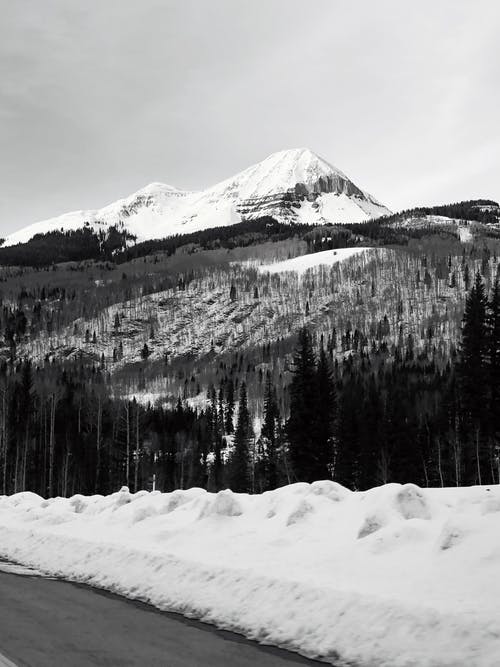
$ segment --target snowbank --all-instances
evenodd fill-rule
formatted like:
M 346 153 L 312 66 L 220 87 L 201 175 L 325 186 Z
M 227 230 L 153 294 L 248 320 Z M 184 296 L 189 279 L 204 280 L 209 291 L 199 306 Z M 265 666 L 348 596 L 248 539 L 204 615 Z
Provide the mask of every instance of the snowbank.
M 259 641 L 285 647 L 337 664 L 380 666 L 492 666 L 500 663 L 500 486 L 451 489 L 421 489 L 413 485 L 392 484 L 355 494 L 332 482 L 321 482 L 296 484 L 259 495 L 234 494 L 228 490 L 213 495 L 197 488 L 165 494 L 159 492 L 130 494 L 126 487 L 113 495 L 44 500 L 31 492 L 0 498 L 0 555 L 54 575 L 95 585 L 240 632 Z

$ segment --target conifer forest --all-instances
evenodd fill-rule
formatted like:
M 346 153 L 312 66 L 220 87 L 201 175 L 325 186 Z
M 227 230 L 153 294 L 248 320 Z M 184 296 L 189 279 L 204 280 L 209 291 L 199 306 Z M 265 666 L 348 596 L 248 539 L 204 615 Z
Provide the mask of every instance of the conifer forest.
M 296 481 L 335 480 L 349 488 L 362 490 L 390 482 L 413 482 L 421 486 L 459 486 L 500 482 L 500 243 L 494 223 L 477 215 L 460 226 L 433 220 L 441 211 L 421 209 L 408 224 L 409 212 L 364 225 L 320 226 L 280 225 L 271 218 L 159 242 L 133 245 L 125 233 L 95 238 L 90 231 L 41 236 L 29 244 L 5 249 L 0 276 L 1 311 L 0 412 L 0 495 L 30 490 L 43 496 L 108 493 L 120 488 L 173 490 L 191 487 L 257 493 Z M 287 270 L 287 264 L 309 255 L 341 252 L 345 248 L 364 249 L 343 260 L 314 266 L 307 271 Z M 471 201 L 456 208 L 465 217 Z M 443 213 L 453 216 L 453 205 Z

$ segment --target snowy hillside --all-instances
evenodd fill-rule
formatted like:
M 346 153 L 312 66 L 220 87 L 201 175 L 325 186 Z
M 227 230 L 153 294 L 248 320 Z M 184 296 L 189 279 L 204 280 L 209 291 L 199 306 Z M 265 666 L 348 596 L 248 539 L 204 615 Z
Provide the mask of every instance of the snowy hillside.
M 227 270 L 211 269 L 181 290 L 175 288 L 159 291 L 110 306 L 96 314 L 96 318 L 75 320 L 62 330 L 27 342 L 20 350 L 35 359 L 43 359 L 48 350 L 56 357 L 73 358 L 82 352 L 98 361 L 104 355 L 111 373 L 140 358 L 140 352 L 146 342 L 149 349 L 149 362 L 161 360 L 166 356 L 196 359 L 216 353 L 246 349 L 253 345 L 260 345 L 296 330 L 307 321 L 311 325 L 329 322 L 335 311 L 338 325 L 340 321 L 341 304 L 352 307 L 350 315 L 359 311 L 355 304 L 358 285 L 354 278 L 355 272 L 389 282 L 390 278 L 379 277 L 377 266 L 392 275 L 395 252 L 384 248 L 347 248 L 310 254 L 271 264 L 257 265 L 256 261 L 235 263 Z M 318 282 L 314 293 L 302 285 L 301 276 L 306 269 L 315 269 L 311 278 Z M 288 271 L 294 272 L 282 285 L 273 279 L 274 274 Z M 112 351 L 121 345 L 124 357 L 117 363 Z M 373 304 L 364 305 L 363 319 L 369 317 Z M 90 337 L 85 341 L 85 331 L 97 333 L 95 341 Z M 230 296 L 230 286 L 235 285 L 237 294 L 233 300 Z M 306 300 L 310 303 L 310 314 L 305 316 Z M 335 280 L 337 293 L 332 294 L 331 284 Z M 320 268 L 324 264 L 327 269 L 323 276 Z M 387 292 L 384 297 L 386 304 L 390 299 Z M 118 314 L 120 327 L 114 325 Z M 367 281 L 365 289 L 371 288 Z
M 367 350 L 384 337 L 389 346 L 399 341 L 402 321 L 407 335 L 412 334 L 414 348 L 422 351 L 429 342 L 429 326 L 441 350 L 449 349 L 457 339 L 463 312 L 464 273 L 461 255 L 454 257 L 450 267 L 447 255 L 435 264 L 430 259 L 423 269 L 421 256 L 386 248 L 341 248 L 286 259 L 288 244 L 272 244 L 266 256 L 261 246 L 257 251 L 248 250 L 252 259 L 236 261 L 242 253 L 221 251 L 228 263 L 220 266 L 215 260 L 218 251 L 209 251 L 208 265 L 203 269 L 202 253 L 189 255 L 191 279 L 182 286 L 162 287 L 162 276 L 168 273 L 171 262 L 183 259 L 176 255 L 162 263 L 136 264 L 148 273 L 157 266 L 158 278 L 149 275 L 147 289 L 140 280 L 126 299 L 130 281 L 120 280 L 120 270 L 108 277 L 106 272 L 98 275 L 109 282 L 67 305 L 57 318 L 59 326 L 37 328 L 30 319 L 30 334 L 18 341 L 18 354 L 40 362 L 49 355 L 51 359 L 77 359 L 81 356 L 105 369 L 120 394 L 169 397 L 175 402 L 180 391 L 187 399 L 205 398 L 208 385 L 219 380 L 215 372 L 222 360 L 232 366 L 232 355 L 249 354 L 248 363 L 257 366 L 257 373 L 245 376 L 247 383 L 257 382 L 259 368 L 273 368 L 278 382 L 288 383 L 288 354 L 292 352 L 290 336 L 305 324 L 328 341 L 334 327 L 339 332 L 334 354 L 340 359 L 352 348 L 352 343 L 342 343 L 342 337 L 355 326 L 362 335 Z M 263 357 L 262 347 L 281 339 L 272 362 Z M 391 332 L 386 339 L 379 331 L 386 314 Z M 139 371 L 143 367 L 147 385 L 141 388 Z M 471 276 L 480 266 L 479 259 L 469 267 Z M 148 350 L 147 361 L 141 356 L 145 344 Z M 273 254 L 283 260 L 272 263 Z M 496 264 L 492 263 L 492 275 L 496 272 Z M 10 351 L 4 346 L 4 359 Z
M 197 488 L 167 493 L 141 491 L 133 495 L 125 488 L 109 496 L 77 496 L 45 500 L 30 492 L 0 498 L 0 556 L 31 566 L 49 574 L 97 586 L 242 633 L 261 642 L 286 647 L 333 664 L 377 667 L 492 667 L 500 664 L 499 599 L 500 530 L 500 487 L 485 487 L 428 489 L 409 484 L 390 484 L 362 492 L 353 492 L 328 480 L 287 486 L 260 495 L 234 494 L 228 489 L 216 494 Z
M 360 189 L 340 171 L 307 149 L 294 149 L 274 153 L 261 162 L 248 168 L 235 176 L 201 192 L 189 192 L 159 183 L 153 183 L 126 198 L 117 201 L 101 209 L 72 212 L 31 225 L 7 237 L 5 246 L 28 242 L 35 234 L 58 230 L 77 230 L 87 225 L 98 231 L 113 225 L 125 229 L 140 241 L 188 233 L 219 226 L 225 226 L 249 219 L 270 215 L 283 222 L 300 222 L 305 224 L 358 222 L 388 214 L 388 209 Z
M 480 224 L 466 220 L 461 220 L 439 215 L 427 215 L 419 216 L 409 215 L 398 220 L 391 225 L 398 228 L 414 229 L 412 230 L 421 229 L 433 230 L 440 229 L 448 229 L 456 232 L 460 241 L 465 242 L 471 241 L 473 237 L 472 230 Z
M 356 247 L 354 248 L 343 248 L 312 253 L 281 261 L 269 264 L 264 264 L 257 267 L 260 272 L 279 273 L 293 272 L 301 275 L 306 271 L 319 267 L 324 266 L 328 267 L 365 252 L 367 257 L 374 253 L 377 254 L 377 249 L 368 247 Z

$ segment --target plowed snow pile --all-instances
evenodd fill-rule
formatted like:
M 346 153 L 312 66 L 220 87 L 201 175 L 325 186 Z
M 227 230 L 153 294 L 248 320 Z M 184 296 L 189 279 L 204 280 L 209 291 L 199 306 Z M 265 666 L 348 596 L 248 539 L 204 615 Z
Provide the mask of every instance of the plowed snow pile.
M 59 576 L 105 588 L 242 633 L 261 642 L 277 644 L 332 663 L 377 666 L 496 666 L 500 664 L 500 486 L 447 489 L 421 489 L 415 486 L 391 484 L 364 492 L 351 492 L 330 481 L 310 484 L 300 483 L 255 496 L 223 491 L 214 495 L 197 488 L 165 494 L 142 492 L 131 494 L 125 489 L 111 495 L 44 500 L 31 492 L 0 498 L 0 556 Z

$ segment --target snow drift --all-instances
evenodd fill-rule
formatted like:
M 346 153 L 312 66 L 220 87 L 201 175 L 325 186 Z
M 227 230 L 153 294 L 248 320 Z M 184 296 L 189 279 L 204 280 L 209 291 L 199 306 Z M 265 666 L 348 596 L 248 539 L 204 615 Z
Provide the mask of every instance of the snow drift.
M 332 481 L 299 483 L 260 495 L 233 494 L 229 489 L 214 495 L 198 488 L 164 494 L 123 490 L 106 497 L 100 496 L 44 499 L 30 492 L 0 498 L 0 556 L 58 576 L 98 586 L 236 631 L 259 641 L 279 645 L 335 664 L 381 666 L 491 666 L 500 664 L 500 486 L 447 489 L 421 489 L 413 485 L 390 484 L 364 492 L 351 492 Z

